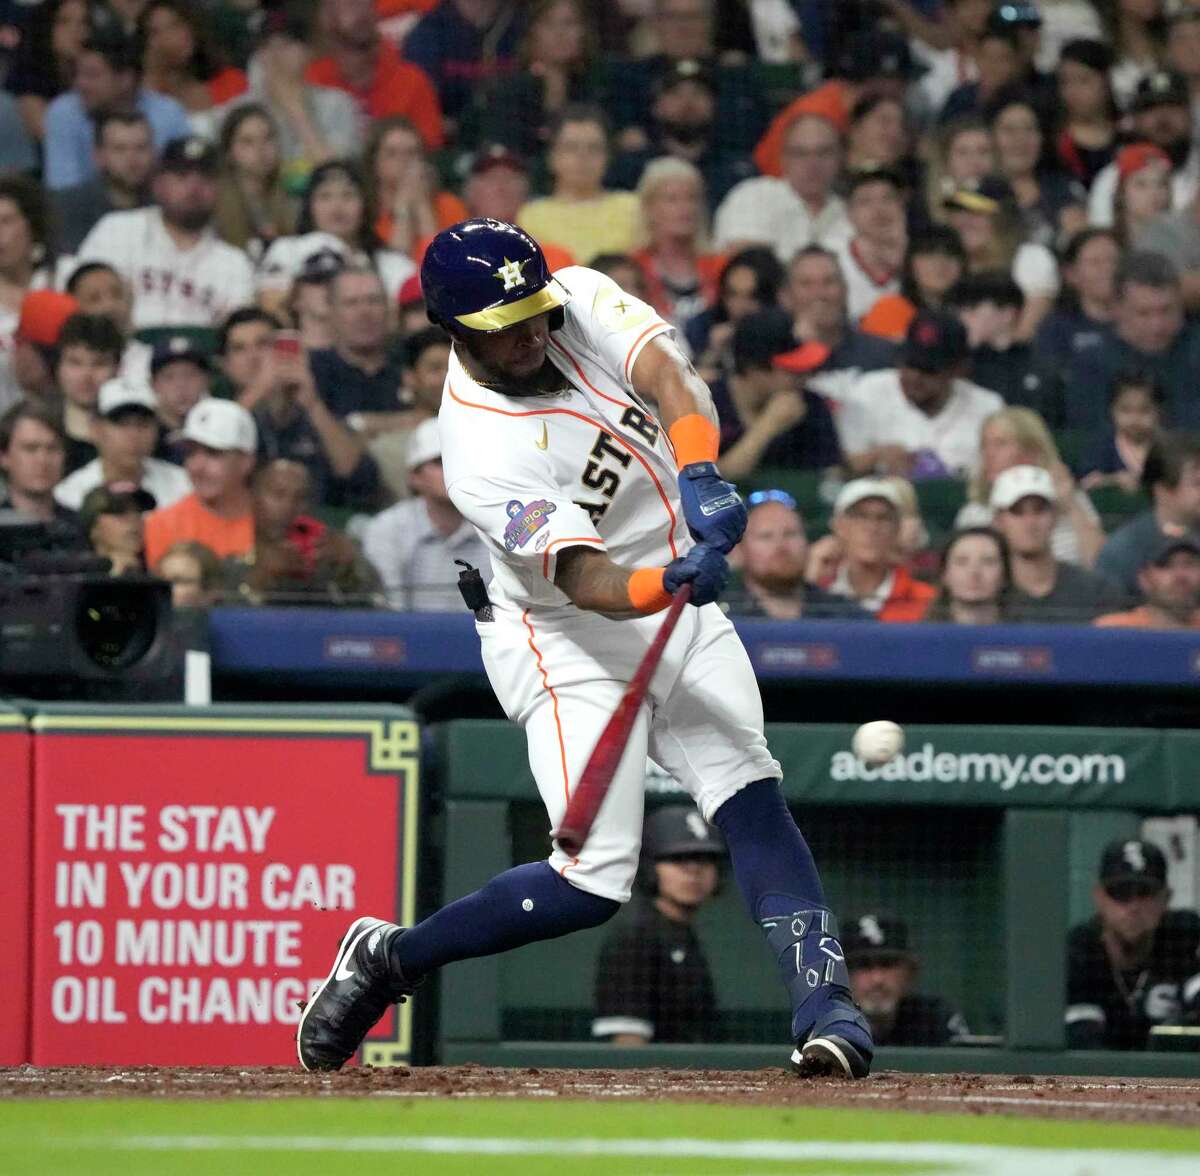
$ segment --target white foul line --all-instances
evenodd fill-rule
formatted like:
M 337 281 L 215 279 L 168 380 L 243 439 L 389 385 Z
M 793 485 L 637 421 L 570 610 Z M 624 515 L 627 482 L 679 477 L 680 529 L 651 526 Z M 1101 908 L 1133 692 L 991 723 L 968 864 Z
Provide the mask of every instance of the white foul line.
M 945 1165 L 954 1165 L 954 1176 L 1097 1176 L 1106 1172 L 1135 1172 L 1140 1176 L 1194 1176 L 1200 1161 L 1198 1155 L 1115 1150 L 1028 1148 L 929 1142 L 858 1142 L 763 1140 L 725 1141 L 690 1138 L 639 1139 L 418 1136 L 252 1136 L 191 1134 L 76 1137 L 47 1137 L 43 1142 L 53 1147 L 168 1152 L 261 1152 L 418 1153 L 447 1155 L 633 1157 L 773 1162 L 882 1162 L 897 1165 L 932 1165 L 946 1176 Z

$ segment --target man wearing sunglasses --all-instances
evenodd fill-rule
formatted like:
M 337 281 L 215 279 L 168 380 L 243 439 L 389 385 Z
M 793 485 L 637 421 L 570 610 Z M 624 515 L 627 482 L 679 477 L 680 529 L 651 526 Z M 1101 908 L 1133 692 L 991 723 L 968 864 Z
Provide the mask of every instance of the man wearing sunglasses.
M 1068 943 L 1068 1001 L 1065 1015 L 1068 1048 L 1144 1049 L 1148 1046 L 1150 1030 L 1155 1025 L 1200 1024 L 1200 916 L 1189 910 L 1168 910 L 1167 863 L 1160 848 L 1143 839 L 1118 839 L 1105 846 L 1093 895 L 1097 913 L 1091 920 L 1072 929 Z

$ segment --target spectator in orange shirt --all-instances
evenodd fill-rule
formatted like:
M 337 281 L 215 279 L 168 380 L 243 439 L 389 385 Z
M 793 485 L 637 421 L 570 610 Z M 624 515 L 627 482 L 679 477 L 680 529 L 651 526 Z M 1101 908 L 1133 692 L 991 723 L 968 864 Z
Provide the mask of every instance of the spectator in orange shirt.
M 1171 629 L 1200 629 L 1200 543 L 1188 536 L 1164 537 L 1138 572 L 1138 585 L 1145 598 L 1144 604 L 1129 611 L 1103 615 L 1094 622 L 1098 627 L 1125 627 Z
M 368 205 L 376 211 L 375 232 L 387 247 L 416 258 L 428 241 L 439 231 L 468 218 L 467 208 L 457 196 L 440 188 L 437 171 L 426 155 L 420 134 L 409 120 L 400 115 L 373 122 L 364 151 L 364 168 Z
M 255 537 L 250 484 L 258 444 L 257 429 L 250 413 L 235 402 L 208 397 L 195 405 L 186 416 L 182 436 L 187 449 L 185 467 L 196 490 L 170 507 L 152 512 L 146 517 L 146 566 L 154 567 L 169 547 L 181 541 L 195 540 L 206 545 L 219 557 L 246 555 L 254 546 Z
M 844 558 L 831 581 L 822 586 L 834 594 L 854 600 L 864 609 L 883 622 L 914 622 L 922 619 L 936 594 L 934 587 L 915 580 L 896 560 L 900 534 L 902 502 L 898 490 L 889 479 L 869 477 L 850 481 L 843 486 L 835 502 L 831 527 L 844 552 Z
M 321 24 L 331 53 L 310 63 L 305 75 L 307 82 L 341 89 L 354 97 L 365 115 L 372 119 L 403 115 L 415 126 L 429 149 L 441 148 L 444 141 L 441 104 L 429 77 L 421 67 L 402 60 L 396 49 L 381 37 L 376 21 L 373 0 L 323 0 L 320 12 Z

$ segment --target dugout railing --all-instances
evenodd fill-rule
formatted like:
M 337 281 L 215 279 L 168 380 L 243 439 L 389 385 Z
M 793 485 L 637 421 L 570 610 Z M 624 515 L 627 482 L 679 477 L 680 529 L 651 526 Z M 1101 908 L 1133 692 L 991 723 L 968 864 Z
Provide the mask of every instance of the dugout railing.
M 771 724 L 767 730 L 773 752 L 783 765 L 786 794 L 818 857 L 830 900 L 840 912 L 883 910 L 906 919 L 924 967 L 920 989 L 943 996 L 964 1011 L 976 1043 L 937 1049 L 882 1049 L 877 1065 L 900 1070 L 1194 1076 L 1200 1069 L 1200 1053 L 1172 1051 L 1186 1042 L 1164 1038 L 1147 1052 L 1066 1051 L 1063 1032 L 1067 928 L 1092 914 L 1090 892 L 1101 848 L 1111 838 L 1139 833 L 1145 822 L 1200 810 L 1196 771 L 1200 732 L 1149 729 L 950 726 L 909 727 L 906 754 L 887 769 L 867 770 L 848 752 L 852 726 Z M 458 965 L 441 976 L 436 1054 L 442 1062 L 523 1065 L 756 1067 L 779 1064 L 787 1019 L 773 965 L 730 884 L 699 917 L 698 931 L 713 972 L 722 1016 L 709 1044 L 622 1048 L 589 1040 L 596 959 L 606 928 Z M 432 748 L 444 830 L 442 876 L 445 899 L 467 893 L 501 870 L 544 854 L 547 831 L 519 729 L 502 722 L 463 720 L 436 727 Z M 1186 854 L 1173 881 L 1181 901 L 1195 906 L 1195 858 Z M 1173 832 L 1181 844 L 1189 840 L 1187 817 Z M 672 799 L 658 784 L 650 802 Z

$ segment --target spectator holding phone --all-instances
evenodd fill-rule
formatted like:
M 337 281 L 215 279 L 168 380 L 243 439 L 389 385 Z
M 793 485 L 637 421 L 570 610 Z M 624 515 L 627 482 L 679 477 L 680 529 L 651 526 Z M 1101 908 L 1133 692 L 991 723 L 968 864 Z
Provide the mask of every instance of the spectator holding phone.
M 274 319 L 257 308 L 246 308 L 230 317 L 221 335 L 222 363 L 235 384 L 239 403 L 252 412 L 258 429 L 260 454 L 267 461 L 285 457 L 306 467 L 315 500 L 325 505 L 374 509 L 379 489 L 379 472 L 361 437 L 331 412 L 318 392 L 299 332 L 278 329 Z
M 212 366 L 207 352 L 193 336 L 181 334 L 162 339 L 152 349 L 149 368 L 151 384 L 155 395 L 161 434 L 157 455 L 178 464 L 183 464 L 186 454 L 182 433 L 184 423 L 191 409 L 211 394 Z
M 305 465 L 286 459 L 275 459 L 260 467 L 252 480 L 252 497 L 255 533 L 253 551 L 226 561 L 232 590 L 252 603 L 371 602 L 382 590 L 378 577 L 351 539 L 311 515 L 313 482 Z

